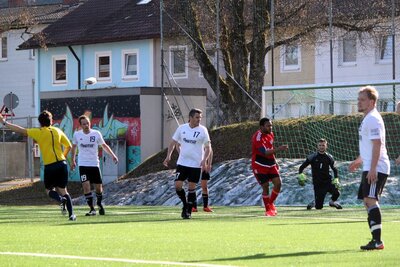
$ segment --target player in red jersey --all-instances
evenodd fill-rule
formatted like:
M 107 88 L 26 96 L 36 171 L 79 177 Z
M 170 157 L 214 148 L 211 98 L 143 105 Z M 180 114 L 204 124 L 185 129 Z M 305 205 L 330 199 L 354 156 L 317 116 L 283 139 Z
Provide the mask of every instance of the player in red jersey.
M 279 168 L 274 155 L 279 151 L 286 151 L 289 147 L 286 145 L 282 145 L 275 149 L 273 145 L 274 139 L 274 135 L 272 131 L 272 121 L 267 118 L 262 118 L 259 123 L 260 129 L 253 134 L 252 141 L 252 170 L 258 182 L 261 186 L 263 190 L 262 197 L 265 207 L 265 216 L 276 216 L 277 212 L 274 203 L 281 189 L 281 179 L 279 173 Z M 270 180 L 274 185 L 270 196 L 269 194 L 269 184 Z

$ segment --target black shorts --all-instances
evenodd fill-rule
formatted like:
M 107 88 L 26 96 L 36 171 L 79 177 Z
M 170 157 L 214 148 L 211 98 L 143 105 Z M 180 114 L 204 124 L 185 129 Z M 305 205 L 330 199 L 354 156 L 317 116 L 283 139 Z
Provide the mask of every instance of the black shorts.
M 202 172 L 201 176 L 201 180 L 208 180 L 206 181 L 210 180 L 210 173 L 206 172 Z
M 99 167 L 89 166 L 79 166 L 79 170 L 81 183 L 88 181 L 93 184 L 102 184 L 102 179 Z
M 175 181 L 185 181 L 186 179 L 190 182 L 197 183 L 199 182 L 201 174 L 201 168 L 196 168 L 183 166 L 181 165 L 177 165 L 176 173 L 175 174 L 176 178 Z
M 50 164 L 44 166 L 44 184 L 46 189 L 51 190 L 55 187 L 64 188 L 67 186 L 68 180 L 68 173 L 67 162 L 65 161 L 59 161 L 54 163 Z
M 358 199 L 370 198 L 374 198 L 378 200 L 382 192 L 388 176 L 387 174 L 379 173 L 378 171 L 377 180 L 374 184 L 369 184 L 367 179 L 366 177 L 368 173 L 368 171 L 363 171 L 361 181 L 358 193 Z
M 265 174 L 255 173 L 253 172 L 256 178 L 258 183 L 261 185 L 268 182 L 272 181 L 272 179 L 278 177 L 278 178 L 280 177 L 279 174 Z

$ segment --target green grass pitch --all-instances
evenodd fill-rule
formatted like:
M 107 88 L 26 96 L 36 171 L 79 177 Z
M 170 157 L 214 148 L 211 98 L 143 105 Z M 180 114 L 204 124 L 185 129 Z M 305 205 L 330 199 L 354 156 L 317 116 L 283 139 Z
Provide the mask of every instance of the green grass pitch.
M 87 207 L 76 207 L 77 221 L 71 222 L 61 215 L 56 206 L 34 206 L 28 207 L 0 206 L 0 266 L 199 266 L 398 266 L 400 262 L 400 207 L 383 207 L 383 239 L 385 243 L 385 249 L 381 251 L 360 251 L 359 246 L 367 243 L 371 239 L 366 220 L 366 211 L 361 207 L 346 207 L 342 210 L 337 210 L 327 207 L 320 211 L 314 210 L 308 211 L 303 207 L 278 207 L 279 216 L 272 218 L 263 216 L 263 207 L 214 207 L 215 212 L 211 214 L 202 212 L 194 213 L 192 220 L 181 220 L 179 207 L 117 206 L 107 207 L 105 216 L 84 217 Z

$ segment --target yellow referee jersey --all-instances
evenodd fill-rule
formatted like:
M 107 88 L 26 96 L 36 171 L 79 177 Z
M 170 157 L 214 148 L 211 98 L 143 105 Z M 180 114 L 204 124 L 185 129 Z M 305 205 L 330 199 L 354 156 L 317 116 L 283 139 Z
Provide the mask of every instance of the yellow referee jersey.
M 49 127 L 33 128 L 27 129 L 28 136 L 35 140 L 38 144 L 40 148 L 44 165 L 47 165 L 55 162 L 60 161 L 66 160 L 64 156 L 62 146 L 67 147 L 71 147 L 71 143 L 65 134 L 59 129 L 55 127 L 51 126 Z

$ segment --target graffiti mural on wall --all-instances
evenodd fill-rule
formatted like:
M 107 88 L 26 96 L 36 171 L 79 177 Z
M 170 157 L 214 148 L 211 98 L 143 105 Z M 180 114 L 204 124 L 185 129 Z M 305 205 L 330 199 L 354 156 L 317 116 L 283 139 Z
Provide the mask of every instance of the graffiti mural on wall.
M 140 130 L 141 132 L 139 96 L 112 96 L 110 97 L 100 97 L 86 98 L 88 97 L 72 98 L 48 99 L 41 100 L 41 110 L 46 109 L 53 113 L 54 126 L 58 127 L 63 130 L 68 137 L 72 140 L 73 134 L 79 127 L 78 117 L 83 114 L 88 116 L 91 120 L 92 128 L 100 131 L 105 139 L 122 139 L 126 141 L 126 169 L 128 171 L 136 167 L 140 162 L 141 157 L 140 152 Z M 71 172 L 70 176 L 71 180 L 79 180 L 79 175 L 75 172 Z

